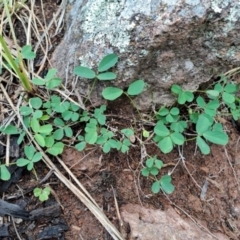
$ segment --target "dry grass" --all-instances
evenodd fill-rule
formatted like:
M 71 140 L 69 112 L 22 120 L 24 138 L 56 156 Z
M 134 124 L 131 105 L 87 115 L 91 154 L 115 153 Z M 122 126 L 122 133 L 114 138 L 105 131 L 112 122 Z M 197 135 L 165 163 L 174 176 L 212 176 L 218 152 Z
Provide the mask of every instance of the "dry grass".
M 37 43 L 34 43 L 35 47 L 33 52 L 43 52 L 43 57 L 41 60 L 40 66 L 37 72 L 34 71 L 34 64 L 33 60 L 26 62 L 24 70 L 28 77 L 32 76 L 36 77 L 40 77 L 39 74 L 43 69 L 46 63 L 51 66 L 48 56 L 48 53 L 51 46 L 51 39 L 50 30 L 53 26 L 56 34 L 60 31 L 62 26 L 65 12 L 65 7 L 67 0 L 63 0 L 57 11 L 49 24 L 46 23 L 45 16 L 43 22 L 38 18 L 35 12 L 35 1 L 31 0 L 29 4 L 26 4 L 24 0 L 19 1 L 11 0 L 4 0 L 0 5 L 0 34 L 3 36 L 6 43 L 11 52 L 12 56 L 16 59 L 19 54 L 21 47 L 15 33 L 15 22 L 21 23 L 21 24 L 25 41 L 24 45 L 33 45 L 32 39 L 37 39 Z M 67 173 L 71 176 L 71 180 L 67 179 L 53 163 L 50 158 L 46 155 L 44 151 L 35 141 L 31 133 L 25 128 L 29 141 L 35 145 L 36 149 L 42 153 L 44 162 L 49 169 L 53 171 L 60 181 L 76 195 L 96 217 L 114 239 L 124 239 L 119 232 L 109 220 L 91 196 L 84 187 L 77 179 L 71 171 L 60 158 L 57 158 L 59 162 L 64 168 Z M 14 84 L 14 80 L 19 77 L 12 71 L 6 71 L 0 78 L 0 99 L 4 104 L 0 104 L 1 108 L 0 120 L 1 119 L 6 121 L 0 123 L 6 125 L 12 123 L 23 126 L 22 118 L 19 113 L 19 107 L 24 103 L 23 99 L 24 95 L 21 84 Z M 84 109 L 84 105 L 76 103 L 70 96 L 71 92 L 62 86 L 62 91 L 58 90 L 58 94 L 61 94 L 63 98 L 70 100 Z M 6 67 L 7 66 L 3 59 L 3 53 L 0 47 L 0 67 Z M 48 98 L 46 91 L 37 91 L 44 98 Z M 8 155 L 6 155 L 7 163 L 8 164 L 10 160 Z M 9 140 L 5 143 L 7 148 L 9 147 Z M 44 13 L 42 0 L 41 1 L 41 8 Z

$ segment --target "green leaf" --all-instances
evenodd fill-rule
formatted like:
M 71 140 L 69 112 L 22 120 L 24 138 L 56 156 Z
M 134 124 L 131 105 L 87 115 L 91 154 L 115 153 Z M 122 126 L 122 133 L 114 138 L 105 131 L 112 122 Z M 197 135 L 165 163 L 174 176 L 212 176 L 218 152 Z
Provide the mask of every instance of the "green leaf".
M 49 187 L 45 187 L 42 192 L 44 194 L 50 195 L 49 194 L 51 193 L 51 189 Z
M 206 104 L 203 98 L 199 96 L 200 97 L 197 97 L 196 101 L 199 107 L 204 108 Z
M 151 187 L 152 192 L 156 194 L 159 193 L 159 192 L 161 188 L 160 183 L 161 182 L 157 181 L 153 183 Z
M 164 137 L 169 135 L 170 133 L 169 129 L 164 125 L 162 124 L 157 124 L 154 128 L 154 133 L 160 136 Z
M 36 118 L 32 118 L 30 123 L 31 129 L 32 127 L 33 132 L 38 133 L 40 126 L 39 122 Z
M 34 192 L 34 195 L 35 197 L 39 197 L 41 195 L 42 191 L 42 189 L 40 188 L 35 188 L 33 192 Z
M 211 100 L 210 102 L 206 104 L 206 107 L 210 109 L 217 109 L 220 105 L 219 101 L 216 99 L 215 100 Z
M 107 142 L 103 145 L 103 152 L 105 153 L 109 153 L 111 149 L 111 145 Z
M 30 160 L 22 158 L 18 159 L 17 160 L 17 166 L 21 167 L 25 166 L 29 164 Z
M 65 110 L 62 114 L 63 119 L 66 121 L 70 120 L 72 116 L 73 112 L 68 110 L 66 112 Z
M 22 132 L 19 137 L 17 141 L 17 143 L 19 146 L 22 142 L 26 134 L 25 132 Z
M 71 137 L 73 136 L 73 132 L 71 128 L 69 126 L 65 126 L 64 129 L 64 130 L 66 137 L 72 138 Z
M 208 130 L 211 125 L 211 124 L 208 118 L 203 115 L 200 115 L 197 122 L 196 126 L 196 130 L 199 135 L 201 135 Z
M 32 170 L 34 165 L 32 161 L 30 161 L 27 166 L 27 170 L 30 171 Z
M 214 99 L 218 97 L 219 95 L 219 91 L 215 90 L 207 90 L 206 92 L 209 98 L 213 98 Z
M 169 110 L 166 108 L 165 107 L 161 108 L 158 112 L 158 115 L 163 116 L 167 116 L 165 115 L 169 114 Z
M 117 141 L 113 139 L 109 139 L 108 142 L 110 144 L 111 148 L 113 148 L 117 149 L 118 147 L 118 142 Z
M 33 78 L 32 80 L 33 84 L 38 85 L 36 86 L 41 86 L 46 84 L 45 80 L 40 78 Z
M 182 133 L 185 129 L 186 127 L 187 129 L 187 125 L 186 121 L 179 121 L 177 122 L 173 122 L 170 127 L 171 129 L 172 130 L 176 132 L 178 132 Z
M 75 122 L 79 119 L 80 115 L 78 113 L 74 112 L 72 112 L 71 119 L 74 123 Z
M 171 91 L 172 92 L 178 95 L 179 94 L 183 91 L 182 90 L 181 86 L 174 84 L 173 86 L 172 84 Z
M 48 148 L 53 146 L 51 145 L 53 145 L 55 141 L 53 136 L 51 135 L 52 136 L 48 136 L 44 138 L 45 142 L 45 146 Z
M 142 134 L 144 138 L 148 138 L 150 135 L 150 133 L 146 130 L 144 129 Z
M 41 147 L 45 147 L 45 141 L 44 137 L 40 134 L 36 134 L 35 133 L 34 138 Z
M 152 168 L 154 163 L 155 158 L 154 160 L 154 158 L 150 158 L 146 160 L 146 165 L 148 168 Z
M 62 113 L 68 110 L 70 105 L 71 104 L 67 101 L 63 101 L 65 102 L 61 102 L 61 103 L 56 105 L 54 109 L 57 113 Z
M 168 194 L 174 193 L 173 192 L 175 188 L 172 184 L 171 181 L 172 180 L 170 175 L 165 175 L 160 179 L 160 183 L 162 190 Z
M 228 93 L 235 93 L 238 89 L 237 85 L 235 84 L 230 84 L 232 83 L 228 84 L 224 87 L 224 91 Z
M 186 101 L 188 102 L 192 102 L 193 101 L 194 97 L 193 93 L 189 91 L 185 91 Z
M 220 83 L 216 83 L 218 84 L 215 84 L 214 89 L 215 90 L 219 92 L 219 93 L 223 92 L 223 87 Z
M 226 92 L 225 91 L 222 95 L 222 97 L 225 103 L 229 103 L 230 104 L 234 102 L 235 100 L 235 99 L 234 95 Z
M 144 168 L 141 170 L 141 174 L 146 177 L 150 176 L 149 175 L 149 169 L 148 168 Z
M 202 153 L 205 154 L 205 155 L 210 153 L 210 148 L 204 140 L 204 139 L 199 136 L 198 135 L 197 140 L 196 142 Z
M 179 115 L 179 109 L 175 107 L 171 109 L 170 112 L 171 115 Z
M 48 135 L 53 131 L 53 128 L 51 124 L 48 124 L 40 126 L 39 130 L 37 131 L 40 133 Z
M 170 114 L 169 113 L 166 117 L 166 121 L 169 123 L 175 122 L 178 118 L 179 117 L 175 117 Z
M 23 59 L 31 60 L 35 58 L 36 56 L 36 52 L 35 54 L 32 50 L 32 47 L 29 45 L 24 45 L 26 46 L 22 47 L 21 52 Z
M 158 175 L 159 171 L 157 168 L 153 168 L 150 170 L 150 174 L 154 176 Z
M 104 115 L 100 115 L 97 119 L 100 125 L 105 125 L 106 123 L 106 116 Z
M 53 134 L 54 139 L 59 140 L 61 140 L 63 138 L 64 134 L 64 132 L 62 128 L 58 128 L 60 129 L 55 130 Z
M 51 90 L 61 85 L 62 81 L 60 78 L 54 78 L 46 82 L 46 86 L 48 90 L 49 88 Z
M 56 156 L 62 153 L 64 148 L 64 144 L 62 142 L 58 142 L 56 143 L 51 147 L 47 149 L 47 152 L 54 156 Z
M 1 180 L 8 181 L 11 177 L 11 175 L 8 169 L 5 165 L 1 165 L 0 168 L 0 176 Z
M 102 93 L 102 96 L 107 100 L 114 100 L 121 96 L 123 92 L 123 90 L 118 88 L 112 87 L 108 87 L 104 89 Z
M 15 134 L 19 134 L 20 132 L 20 130 L 16 127 L 12 125 L 7 125 L 9 126 L 3 127 L 1 128 L 0 131 L 1 132 L 5 134 L 14 135 Z
M 98 79 L 101 80 L 113 80 L 117 78 L 115 77 L 117 77 L 115 73 L 109 72 L 105 72 L 107 73 L 101 73 L 98 75 L 97 76 Z
M 35 98 L 31 98 L 29 101 L 30 105 L 35 109 L 39 109 L 42 105 L 42 100 L 38 97 L 33 97 Z
M 98 67 L 98 71 L 101 72 L 105 71 L 109 69 L 114 66 L 117 62 L 118 61 L 118 57 L 117 55 L 113 53 L 113 54 L 106 55 L 100 62 Z
M 40 161 L 42 158 L 42 156 L 41 152 L 36 152 L 33 157 L 32 160 L 34 163 Z
M 20 113 L 22 116 L 26 116 L 30 115 L 33 111 L 32 108 L 31 108 L 27 106 L 21 106 L 20 109 Z
M 74 70 L 74 74 L 78 75 L 80 77 L 90 79 L 94 79 L 96 76 L 95 72 L 87 67 L 79 66 L 77 67 L 75 67 Z
M 228 136 L 225 132 L 217 131 L 208 131 L 203 133 L 204 138 L 213 143 L 221 145 L 225 145 L 227 144 L 229 140 Z
M 183 135 L 181 133 L 177 132 L 173 132 L 170 136 L 172 140 L 173 143 L 177 145 L 182 145 L 183 144 L 185 140 Z
M 161 160 L 155 159 L 155 167 L 159 169 L 161 169 L 163 165 L 163 162 Z
M 84 150 L 86 146 L 86 142 L 81 142 L 77 144 L 76 143 L 75 148 L 79 151 L 80 151 Z
M 134 131 L 132 129 L 128 128 L 126 129 L 122 129 L 121 132 L 122 133 L 127 137 L 129 138 L 130 137 L 134 135 Z
M 71 102 L 70 105 L 70 109 L 75 112 L 79 110 L 81 108 L 79 106 Z
M 36 150 L 33 145 L 28 145 L 30 146 L 25 146 L 24 148 L 24 152 L 26 156 L 29 160 L 32 160 L 33 156 L 36 151 Z
M 35 112 L 34 110 L 33 117 L 33 118 L 37 119 L 41 119 L 42 121 L 42 118 L 41 118 L 43 114 L 44 113 L 40 110 L 36 110 Z
M 89 131 L 91 132 L 87 132 L 85 136 L 85 141 L 90 144 L 95 144 L 96 140 L 97 142 L 98 135 L 96 131 Z
M 58 69 L 52 68 L 50 69 L 49 69 L 44 79 L 45 79 L 45 82 L 47 82 L 51 80 L 52 78 L 56 76 L 57 70 Z
M 167 153 L 171 152 L 173 148 L 173 144 L 170 136 L 163 138 L 158 144 L 158 146 L 163 153 Z
M 54 121 L 54 123 L 56 126 L 63 127 L 65 124 L 63 120 L 59 118 L 55 118 Z
M 178 99 L 178 103 L 181 104 L 185 104 L 186 100 L 187 102 L 187 96 L 186 98 L 185 92 L 180 92 L 182 93 L 179 93 Z
M 137 80 L 130 84 L 128 89 L 127 92 L 130 95 L 137 95 L 141 93 L 144 89 L 145 85 L 145 82 L 142 80 Z

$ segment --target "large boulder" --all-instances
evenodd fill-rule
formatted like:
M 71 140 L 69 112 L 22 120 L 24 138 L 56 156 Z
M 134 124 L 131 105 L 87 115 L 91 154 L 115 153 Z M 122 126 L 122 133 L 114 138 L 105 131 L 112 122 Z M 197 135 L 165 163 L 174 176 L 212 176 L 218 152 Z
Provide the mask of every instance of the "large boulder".
M 73 80 L 73 66 L 80 65 L 95 68 L 102 57 L 109 53 L 115 52 L 121 58 L 115 70 L 118 76 L 117 80 L 112 82 L 100 82 L 93 93 L 94 101 L 99 101 L 101 97 L 101 91 L 106 84 L 126 88 L 133 80 L 143 79 L 148 83 L 146 91 L 136 98 L 139 108 L 147 108 L 153 104 L 169 104 L 172 100 L 169 90 L 172 83 L 177 83 L 189 90 L 196 90 L 201 83 L 209 80 L 212 75 L 226 71 L 240 65 L 240 0 L 117 0 L 75 0 L 67 18 L 67 27 L 64 39 L 57 48 L 52 58 L 52 63 L 58 70 L 59 76 L 64 78 L 68 75 L 68 80 Z M 77 86 L 81 93 L 85 94 L 91 82 L 81 79 Z

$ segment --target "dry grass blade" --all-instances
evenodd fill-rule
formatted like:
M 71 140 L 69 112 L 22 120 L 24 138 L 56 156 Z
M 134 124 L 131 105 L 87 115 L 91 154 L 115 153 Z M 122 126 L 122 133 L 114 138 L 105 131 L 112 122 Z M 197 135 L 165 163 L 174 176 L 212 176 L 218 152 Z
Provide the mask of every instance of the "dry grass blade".
M 28 130 L 29 129 L 24 129 L 26 132 L 28 136 L 35 145 L 36 149 L 41 152 L 43 156 L 43 160 L 49 169 L 54 171 L 54 173 L 65 186 L 72 191 L 72 193 L 78 197 L 94 215 L 100 222 L 105 228 L 107 230 L 114 240 L 124 240 L 124 239 L 117 229 L 115 227 L 109 220 L 91 196 L 87 191 L 72 173 L 66 165 L 59 159 L 59 161 L 65 169 L 70 175 L 76 183 L 81 189 L 81 190 L 78 188 L 62 174 L 60 170 L 54 165 L 50 159 L 41 148 L 35 141 L 32 135 Z M 12 102 L 4 88 L 4 87 L 0 82 L 0 87 L 13 110 L 17 115 L 20 121 L 22 122 L 22 119 L 13 103 Z

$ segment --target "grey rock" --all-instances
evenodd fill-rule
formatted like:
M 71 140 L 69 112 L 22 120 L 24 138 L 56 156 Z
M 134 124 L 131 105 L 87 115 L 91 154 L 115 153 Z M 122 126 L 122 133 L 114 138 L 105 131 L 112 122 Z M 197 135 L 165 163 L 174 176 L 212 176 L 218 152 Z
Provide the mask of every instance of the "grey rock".
M 131 240 L 137 239 L 140 240 L 176 240 L 174 239 L 183 240 L 210 240 L 214 239 L 225 240 L 229 239 L 228 237 L 222 234 L 218 233 L 210 234 L 202 230 L 195 224 L 191 221 L 182 219 L 174 210 L 175 209 L 169 208 L 168 210 L 164 211 L 142 207 L 138 205 L 132 204 L 128 204 L 123 206 L 121 210 L 121 214 L 124 222 L 129 224 L 130 228 L 130 235 L 128 239 Z
M 127 87 L 133 80 L 144 79 L 147 83 L 147 87 L 144 93 L 136 98 L 137 105 L 143 109 L 149 108 L 152 104 L 171 104 L 173 99 L 169 91 L 172 84 L 177 83 L 189 90 L 196 90 L 201 83 L 209 80 L 213 74 L 221 73 L 240 65 L 239 43 L 240 39 L 240 2 L 236 0 L 129 0 L 79 0 L 74 2 L 67 18 L 67 30 L 63 40 L 56 50 L 52 58 L 53 66 L 57 68 L 60 77 L 67 78 L 78 89 L 81 94 L 85 94 L 90 88 L 89 80 L 80 79 L 75 85 L 73 70 L 74 66 L 80 65 L 95 68 L 100 59 L 107 54 L 114 52 L 119 55 L 120 60 L 115 70 L 118 76 L 117 81 L 98 83 L 93 94 L 94 101 L 101 102 L 101 92 L 105 85 L 113 85 L 123 88 Z

